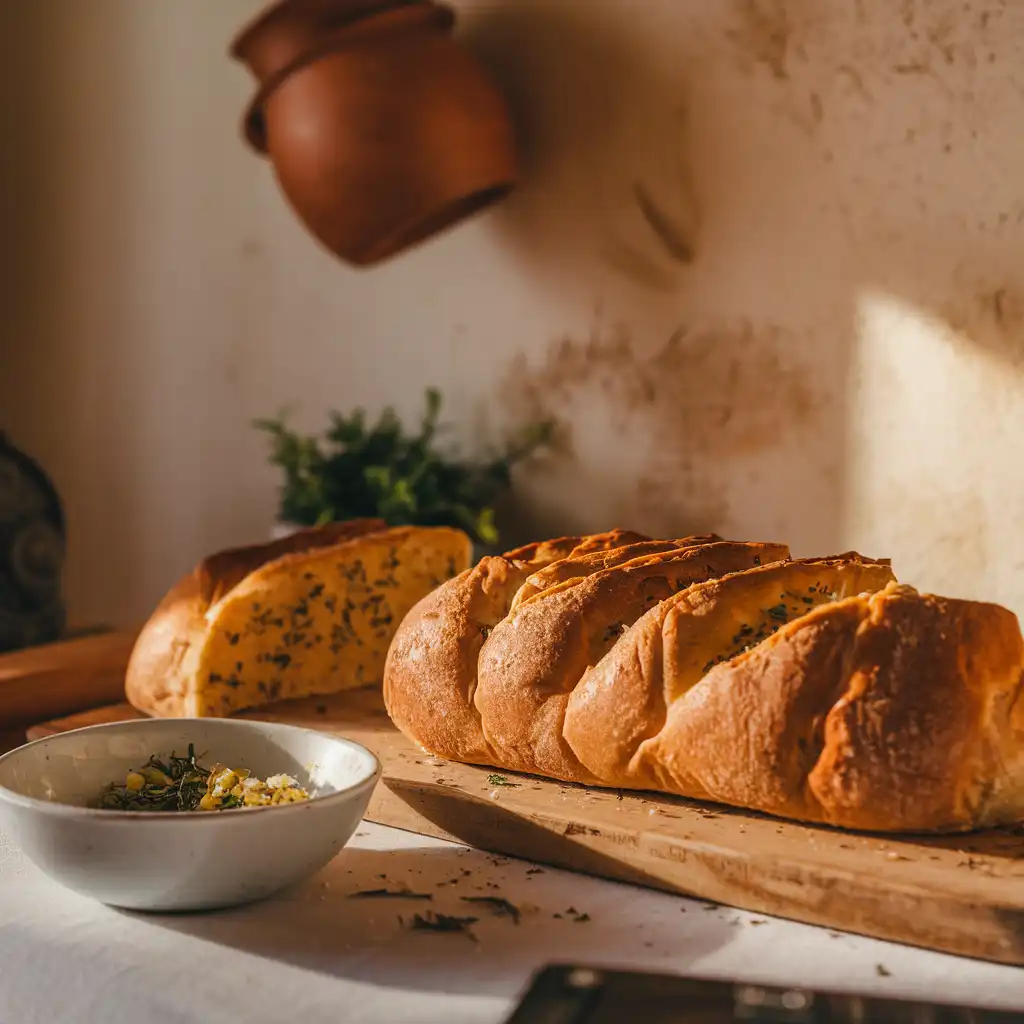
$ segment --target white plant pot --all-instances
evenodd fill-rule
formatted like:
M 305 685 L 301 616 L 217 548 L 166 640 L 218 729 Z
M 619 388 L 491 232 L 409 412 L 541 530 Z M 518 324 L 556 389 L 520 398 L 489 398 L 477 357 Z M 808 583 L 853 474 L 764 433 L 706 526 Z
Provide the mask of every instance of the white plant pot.
M 270 532 L 270 541 L 282 540 L 304 528 L 298 524 L 287 522 L 277 521 L 272 526 Z

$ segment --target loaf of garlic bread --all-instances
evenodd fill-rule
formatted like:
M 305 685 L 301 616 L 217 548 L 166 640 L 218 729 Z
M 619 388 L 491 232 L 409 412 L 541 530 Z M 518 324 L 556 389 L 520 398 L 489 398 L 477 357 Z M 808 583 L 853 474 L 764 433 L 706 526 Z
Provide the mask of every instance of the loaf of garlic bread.
M 384 695 L 391 718 L 421 748 L 441 757 L 592 785 L 648 790 L 734 805 L 795 819 L 865 830 L 949 832 L 1017 822 L 1024 817 L 1024 701 L 1018 700 L 1024 669 L 1024 641 L 1015 615 L 999 605 L 929 596 L 898 583 L 888 562 L 858 555 L 792 560 L 784 545 L 729 542 L 710 536 L 660 542 L 617 531 L 589 538 L 566 538 L 486 559 L 426 597 L 408 615 L 392 642 L 385 670 Z
M 470 566 L 471 542 L 462 531 L 445 528 L 406 527 L 386 528 L 382 522 L 367 520 L 306 530 L 275 543 L 223 552 L 206 559 L 167 595 L 140 633 L 128 666 L 125 691 L 133 706 L 157 716 L 225 716 L 239 710 L 278 700 L 381 684 L 387 647 L 403 617 L 425 594 Z

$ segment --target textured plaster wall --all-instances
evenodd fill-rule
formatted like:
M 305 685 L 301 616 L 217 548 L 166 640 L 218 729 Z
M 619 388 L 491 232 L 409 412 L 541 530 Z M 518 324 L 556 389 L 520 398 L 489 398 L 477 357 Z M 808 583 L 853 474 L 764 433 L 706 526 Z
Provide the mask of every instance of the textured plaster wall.
M 555 413 L 565 425 L 566 450 L 522 479 L 508 541 L 532 533 L 625 525 L 660 533 L 701 530 L 790 541 L 798 555 L 855 547 L 892 558 L 901 578 L 953 594 L 996 599 L 1024 612 L 1024 479 L 1018 469 L 1024 449 L 1024 60 L 1024 5 L 940 0 L 463 0 L 459 29 L 507 89 L 524 142 L 526 180 L 511 200 L 472 224 L 370 273 L 349 270 L 322 252 L 290 215 L 265 164 L 244 149 L 236 129 L 251 83 L 224 55 L 231 34 L 258 6 L 246 0 L 35 2 L 0 7 L 0 33 L 17 43 L 0 73 L 5 153 L 0 172 L 7 263 L 0 314 L 0 424 L 50 468 L 67 500 L 73 537 L 68 586 L 76 618 L 128 621 L 142 617 L 176 576 L 210 548 L 263 537 L 274 514 L 274 478 L 249 419 L 299 402 L 298 424 L 320 426 L 327 408 L 390 403 L 415 415 L 426 383 L 438 385 L 467 450 L 536 412 Z

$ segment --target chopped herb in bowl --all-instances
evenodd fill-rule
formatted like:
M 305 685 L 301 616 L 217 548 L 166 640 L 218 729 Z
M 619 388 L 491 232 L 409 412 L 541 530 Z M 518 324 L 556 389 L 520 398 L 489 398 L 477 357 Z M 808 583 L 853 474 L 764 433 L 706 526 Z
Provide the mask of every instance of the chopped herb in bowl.
M 124 783 L 111 782 L 94 805 L 100 809 L 130 811 L 212 811 L 290 803 L 309 799 L 309 794 L 295 779 L 285 774 L 269 776 L 265 781 L 252 777 L 246 769 L 231 769 L 219 763 L 208 769 L 199 763 L 193 744 L 189 744 L 187 757 L 179 757 L 172 754 L 164 761 L 153 754 L 142 768 L 128 770 Z

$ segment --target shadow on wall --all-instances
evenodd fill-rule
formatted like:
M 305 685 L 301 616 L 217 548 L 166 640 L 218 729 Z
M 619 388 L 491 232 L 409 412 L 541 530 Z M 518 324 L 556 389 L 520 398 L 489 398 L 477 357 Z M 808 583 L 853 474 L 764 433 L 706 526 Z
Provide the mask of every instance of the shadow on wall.
M 698 203 L 680 133 L 686 122 L 686 69 L 682 62 L 661 60 L 651 53 L 649 37 L 637 29 L 639 13 L 623 3 L 527 2 L 487 8 L 467 22 L 468 43 L 478 51 L 506 94 L 518 128 L 524 183 L 495 219 L 504 244 L 521 253 L 530 275 L 589 302 L 595 273 L 611 270 L 651 296 L 675 295 L 694 256 L 699 223 Z
M 605 527 L 614 522 L 662 535 L 704 530 L 785 539 L 808 553 L 838 546 L 844 445 L 843 407 L 853 321 L 841 219 L 827 212 L 831 173 L 823 152 L 807 135 L 816 108 L 791 105 L 789 47 L 804 29 L 795 12 L 749 4 L 643 5 L 532 1 L 495 9 L 485 6 L 467 26 L 470 39 L 508 94 L 524 141 L 525 184 L 496 217 L 496 230 L 537 283 L 584 308 L 598 306 L 590 327 L 539 347 L 527 341 L 497 382 L 504 406 L 515 419 L 554 414 L 567 422 L 572 456 L 553 466 L 550 480 L 524 482 L 520 500 L 535 512 L 522 534 Z
M 0 402 L 4 424 L 52 475 L 68 512 L 69 563 L 65 581 L 73 618 L 77 602 L 89 604 L 99 619 L 119 615 L 127 568 L 140 557 L 135 502 L 138 486 L 132 475 L 132 444 L 137 380 L 125 355 L 123 321 L 131 294 L 107 285 L 126 268 L 114 258 L 131 215 L 126 171 L 131 145 L 121 113 L 126 82 L 138 69 L 132 66 L 123 7 L 105 2 L 107 20 L 100 17 L 99 4 L 71 5 L 56 12 L 41 4 L 2 5 L 0 35 L 16 42 L 3 66 L 6 159 L 0 162 L 5 231 L 10 249 L 17 254 L 5 272 L 0 335 L 13 351 L 4 353 Z
M 1020 525 L 1024 488 L 1018 472 L 1024 428 L 1024 271 L 1018 258 L 1024 235 L 1024 148 L 1020 141 L 1024 8 L 992 1 L 972 4 L 873 1 L 851 6 L 847 18 L 822 23 L 807 46 L 821 68 L 816 84 L 825 132 L 837 167 L 835 202 L 847 221 L 850 262 L 855 268 L 856 342 L 847 394 L 848 463 L 845 472 L 844 536 L 849 544 L 892 555 L 901 577 L 926 588 L 956 596 L 1000 601 L 1024 613 L 1024 591 L 1018 577 L 1024 562 Z M 841 79 L 858 83 L 851 93 L 838 87 Z
M 607 1 L 583 6 L 567 1 L 482 10 L 470 36 L 502 80 L 523 125 L 527 159 L 525 186 L 501 214 L 497 228 L 541 286 L 562 289 L 585 309 L 597 299 L 606 312 L 589 332 L 522 348 L 500 381 L 500 393 L 516 415 L 543 410 L 567 420 L 573 457 L 553 466 L 550 480 L 524 486 L 523 501 L 539 513 L 524 532 L 601 527 L 614 520 L 659 534 L 711 529 L 727 534 L 779 537 L 804 554 L 853 546 L 894 558 L 901 576 L 949 591 L 1024 603 L 1019 587 L 998 575 L 1024 566 L 1014 509 L 1024 507 L 1024 486 L 1016 483 L 1024 418 L 1024 385 L 1018 372 L 1024 341 L 1024 274 L 1018 260 L 1024 225 L 1024 148 L 1019 141 L 1024 12 L 995 0 L 979 3 L 867 0 L 827 7 L 800 0 L 732 0 L 724 4 L 629 5 Z M 644 181 L 670 226 L 683 226 L 688 258 L 680 259 L 637 204 L 635 182 Z M 898 316 L 870 314 L 872 292 L 890 296 L 910 311 Z
M 525 145 L 523 187 L 486 222 L 509 257 L 497 273 L 519 273 L 565 331 L 521 340 L 496 374 L 490 406 L 516 418 L 549 410 L 566 422 L 572 454 L 522 482 L 523 536 L 620 524 L 663 535 L 703 530 L 787 540 L 799 555 L 853 546 L 893 558 L 901 577 L 1024 603 L 1015 575 L 1024 565 L 1019 437 L 1024 436 L 1024 384 L 1018 371 L 1024 327 L 1022 91 L 1024 82 L 1024 7 L 988 0 L 862 0 L 824 5 L 809 0 L 592 0 L 462 0 L 463 28 L 509 95 Z M 216 120 L 192 117 L 214 97 L 235 117 L 235 94 L 217 78 L 195 78 L 186 98 L 161 91 L 180 80 L 174 54 L 217 51 L 204 66 L 227 69 L 220 38 L 196 37 L 191 16 L 165 17 L 142 4 L 126 19 L 119 0 L 93 0 L 53 19 L 41 4 L 0 5 L 0 30 L 18 43 L 0 74 L 9 158 L 0 167 L 5 223 L 16 258 L 3 283 L 1 424 L 51 471 L 68 504 L 72 548 L 68 594 L 115 621 L 137 615 L 139 566 L 165 557 L 161 574 L 235 521 L 234 491 L 209 480 L 238 455 L 218 398 L 198 416 L 176 417 L 179 389 L 215 372 L 226 347 L 237 364 L 252 337 L 278 328 L 293 307 L 316 336 L 313 308 L 336 321 L 326 285 L 296 277 L 263 304 L 248 299 L 269 289 L 250 269 L 223 277 L 207 217 L 232 193 L 193 152 L 217 154 L 217 168 L 238 148 Z M 203 294 L 206 280 L 217 294 L 196 306 L 197 337 L 226 337 L 232 300 L 252 307 L 226 346 L 179 345 L 176 333 L 194 322 L 170 314 Z M 206 519 L 158 514 L 183 493 L 210 496 Z M 156 41 L 174 47 L 156 69 L 146 65 Z M 212 23 L 233 24 L 241 2 Z

